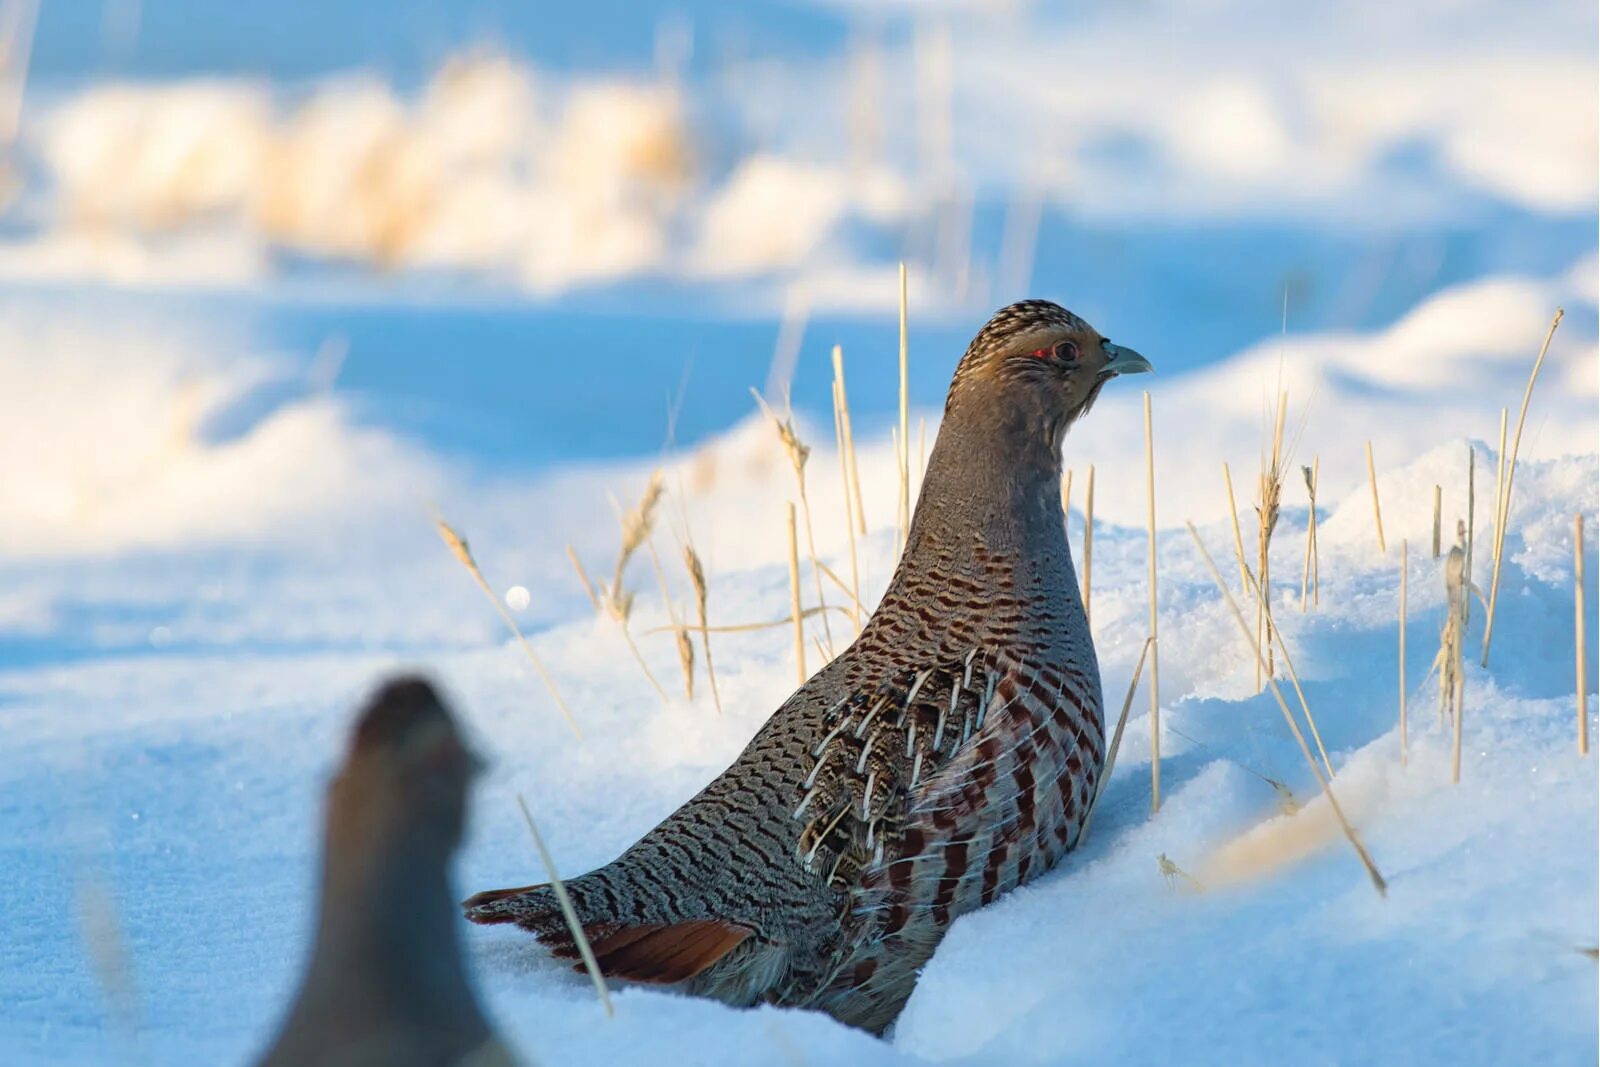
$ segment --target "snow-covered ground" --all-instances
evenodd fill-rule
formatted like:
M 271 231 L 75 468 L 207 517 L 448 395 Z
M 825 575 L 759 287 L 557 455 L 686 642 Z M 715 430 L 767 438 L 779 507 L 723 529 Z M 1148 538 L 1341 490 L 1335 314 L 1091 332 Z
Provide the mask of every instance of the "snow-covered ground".
M 439 679 L 490 766 L 457 870 L 460 892 L 544 879 L 514 800 L 525 796 L 565 874 L 606 862 L 724 767 L 795 684 L 787 628 L 713 636 L 721 714 L 700 677 L 686 699 L 660 586 L 643 551 L 627 571 L 635 633 L 664 702 L 572 574 L 569 543 L 595 577 L 610 577 L 624 509 L 660 466 L 667 488 L 654 536 L 678 610 L 689 607 L 677 543 L 690 533 L 708 567 L 712 625 L 778 620 L 790 610 L 784 520 L 794 472 L 746 390 L 793 391 L 819 554 L 840 575 L 850 559 L 831 416 L 829 347 L 844 344 L 870 534 L 858 546 L 863 600 L 875 603 L 894 566 L 895 260 L 910 261 L 912 425 L 935 437 L 944 385 L 965 341 L 998 303 L 1028 294 L 1059 299 L 1156 364 L 1155 377 L 1114 383 L 1066 442 L 1077 556 L 1089 466 L 1095 469 L 1093 616 L 1108 708 L 1119 708 L 1148 628 L 1142 387 L 1155 410 L 1163 805 L 1152 814 L 1147 679 L 1088 840 L 1054 872 L 954 926 L 887 1041 L 803 1012 L 739 1011 L 657 990 L 622 988 L 607 1019 L 587 983 L 514 930 L 468 928 L 465 950 L 495 1020 L 529 1060 L 543 1064 L 690 1063 L 1594 1062 L 1600 895 L 1596 758 L 1576 755 L 1572 520 L 1584 515 L 1593 691 L 1600 456 L 1593 5 L 1469 0 L 1285 10 L 1263 0 L 1086 5 L 591 3 L 526 16 L 492 3 L 440 22 L 431 4 L 327 5 L 314 41 L 256 0 L 215 6 L 44 4 L 26 96 L 0 72 L 0 1063 L 234 1063 L 262 1047 L 308 950 L 321 795 L 358 699 L 388 670 L 421 668 Z M 1222 464 L 1231 469 L 1247 555 L 1254 556 L 1254 485 L 1271 404 L 1284 391 L 1291 456 L 1271 555 L 1275 609 L 1335 772 L 1333 787 L 1389 884 L 1380 898 L 1343 838 L 1185 528 L 1190 518 L 1238 595 Z M 1529 370 L 1556 307 L 1565 307 L 1522 430 L 1489 666 L 1479 667 L 1485 612 L 1472 610 L 1459 785 L 1430 670 L 1444 616 L 1444 564 L 1431 553 L 1434 486 L 1441 486 L 1445 545 L 1468 508 L 1468 451 L 1475 455 L 1475 579 L 1487 592 L 1501 408 L 1515 421 Z M 436 512 L 455 525 L 551 670 L 587 737 L 577 742 L 495 613 L 434 532 Z M 1308 512 L 1300 465 L 1319 464 L 1320 600 L 1299 608 Z M 1410 547 L 1406 674 L 1397 664 L 1401 541 Z M 1371 442 L 1388 551 L 1380 551 L 1366 470 Z M 1400 764 L 1400 692 L 1410 695 L 1409 760 Z
M 608 1020 L 585 983 L 514 932 L 473 929 L 466 946 L 495 1016 L 521 1049 L 543 1063 L 621 1063 L 670 1046 L 675 1062 L 1068 1062 L 1098 1054 L 1139 1061 L 1583 1060 L 1596 1044 L 1596 771 L 1575 752 L 1570 521 L 1596 507 L 1593 261 L 1548 284 L 1513 278 L 1442 295 L 1391 329 L 1371 335 L 1290 339 L 1282 362 L 1302 461 L 1321 455 L 1321 606 L 1298 610 L 1306 508 L 1293 478 L 1273 544 L 1277 611 L 1337 774 L 1333 783 L 1391 886 L 1381 899 L 1320 808 L 1315 785 L 1270 697 L 1254 693 L 1249 654 L 1181 523 L 1191 516 L 1226 573 L 1234 576 L 1220 465 L 1229 459 L 1241 497 L 1250 496 L 1262 393 L 1278 384 L 1276 344 L 1154 387 L 1158 451 L 1163 809 L 1150 814 L 1147 697 L 1140 693 L 1093 835 L 1059 870 L 954 928 L 887 1043 L 803 1013 L 741 1012 L 656 991 L 623 989 Z M 606 861 L 727 763 L 794 683 L 793 651 L 784 628 L 714 640 L 723 715 L 704 691 L 686 701 L 656 584 L 643 557 L 629 571 L 642 647 L 673 699 L 658 701 L 610 622 L 593 616 L 561 550 L 572 541 L 595 573 L 608 573 L 617 538 L 606 495 L 635 495 L 654 462 L 566 466 L 532 478 L 488 478 L 357 420 L 335 390 L 290 397 L 264 417 L 225 429 L 253 377 L 236 359 L 202 359 L 179 334 L 142 333 L 153 352 L 131 360 L 105 324 L 71 323 L 54 337 L 53 357 L 8 362 L 6 397 L 61 398 L 9 406 L 7 453 L 35 458 L 8 480 L 0 621 L 10 650 L 1 680 L 0 865 L 6 887 L 0 1037 L 8 1062 L 236 1062 L 260 1044 L 296 977 L 306 946 L 321 789 L 356 699 L 385 669 L 419 665 L 441 678 L 492 765 L 458 874 L 462 891 L 541 878 L 513 800 L 524 793 L 569 873 Z M 752 422 L 669 461 L 658 541 L 669 564 L 686 522 L 710 564 L 713 623 L 778 619 L 788 610 L 781 513 L 793 479 L 768 427 Z M 1431 558 L 1432 485 L 1441 484 L 1447 531 L 1465 510 L 1468 441 L 1476 448 L 1478 581 L 1485 581 L 1500 400 L 1515 402 L 1551 306 L 1565 299 L 1569 314 L 1535 391 L 1517 473 L 1490 668 L 1469 659 L 1461 783 L 1453 787 L 1429 669 L 1443 615 L 1442 563 Z M 1118 382 L 1065 446 L 1081 488 L 1088 459 L 1097 465 L 1093 616 L 1109 705 L 1118 706 L 1146 630 L 1138 395 Z M 533 591 L 522 615 L 588 736 L 577 743 L 489 608 L 432 532 L 431 502 L 467 535 L 492 584 Z M 870 524 L 860 563 L 869 603 L 891 572 L 893 463 L 886 440 L 861 443 Z M 808 429 L 819 547 L 835 570 L 848 571 L 836 452 Z M 1410 761 L 1399 765 L 1397 622 L 1400 541 L 1410 543 Z M 1379 553 L 1363 465 L 1367 437 L 1378 455 L 1388 553 Z M 1494 387 L 1452 391 L 1466 365 Z M 1069 527 L 1082 534 L 1079 487 Z

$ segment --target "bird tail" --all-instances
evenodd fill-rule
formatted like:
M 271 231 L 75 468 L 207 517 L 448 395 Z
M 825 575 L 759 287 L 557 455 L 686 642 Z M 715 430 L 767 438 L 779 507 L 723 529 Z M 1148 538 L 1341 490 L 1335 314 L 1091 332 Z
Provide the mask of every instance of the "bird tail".
M 607 976 L 655 984 L 671 984 L 694 978 L 727 956 L 754 932 L 747 926 L 717 918 L 641 922 L 604 914 L 587 905 L 584 877 L 567 884 L 584 939 L 588 942 L 601 972 Z M 476 894 L 463 903 L 467 919 L 485 925 L 512 923 L 530 932 L 558 958 L 580 960 L 579 944 L 552 888 L 547 884 L 488 891 Z

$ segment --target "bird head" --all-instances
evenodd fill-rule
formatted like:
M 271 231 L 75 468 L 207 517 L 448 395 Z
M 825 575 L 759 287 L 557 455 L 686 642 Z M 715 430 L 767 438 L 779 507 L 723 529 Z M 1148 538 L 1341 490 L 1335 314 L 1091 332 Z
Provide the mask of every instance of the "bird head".
M 951 408 L 973 394 L 983 395 L 985 403 L 994 401 L 996 389 L 1006 393 L 1004 402 L 1043 418 L 1059 433 L 1089 410 L 1105 383 L 1118 375 L 1152 371 L 1152 365 L 1137 351 L 1112 343 L 1079 317 L 1054 302 L 1028 299 L 1000 309 L 975 336 L 957 367 L 950 394 Z
M 416 677 L 402 677 L 387 682 L 361 711 L 342 767 L 330 785 L 328 810 L 330 843 L 376 854 L 398 848 L 436 855 L 453 853 L 463 835 L 469 783 L 482 764 L 460 738 L 452 717 L 428 682 Z

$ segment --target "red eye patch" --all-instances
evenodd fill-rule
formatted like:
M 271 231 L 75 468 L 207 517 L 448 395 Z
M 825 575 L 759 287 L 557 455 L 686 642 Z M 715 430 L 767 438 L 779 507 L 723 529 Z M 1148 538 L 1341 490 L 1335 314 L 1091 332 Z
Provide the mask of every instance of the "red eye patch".
M 1049 348 L 1041 348 L 1028 353 L 1031 357 L 1041 359 L 1050 358 L 1053 354 L 1053 349 Z

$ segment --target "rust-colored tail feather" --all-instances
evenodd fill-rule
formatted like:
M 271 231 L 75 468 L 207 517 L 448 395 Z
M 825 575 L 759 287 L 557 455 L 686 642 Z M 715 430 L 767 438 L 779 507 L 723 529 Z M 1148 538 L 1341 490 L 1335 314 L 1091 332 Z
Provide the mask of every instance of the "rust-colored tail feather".
M 701 973 L 721 959 L 751 935 L 749 928 L 713 919 L 700 919 L 665 925 L 626 926 L 590 942 L 600 968 L 605 975 L 646 983 L 669 984 L 684 981 Z M 596 924 L 593 929 L 597 932 L 612 924 Z

